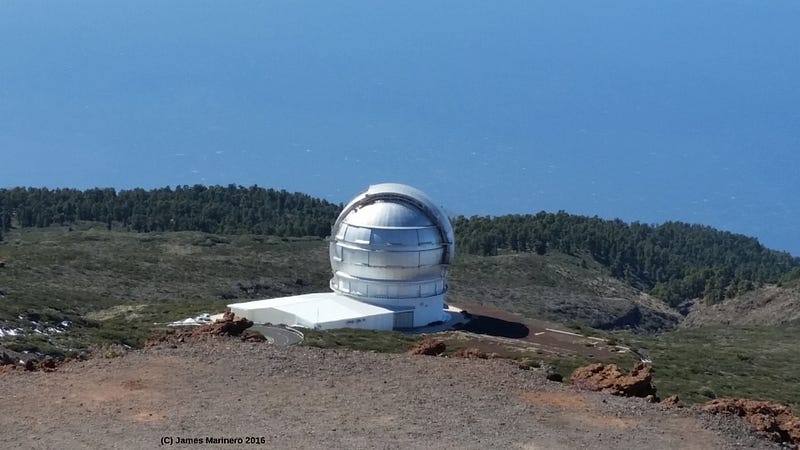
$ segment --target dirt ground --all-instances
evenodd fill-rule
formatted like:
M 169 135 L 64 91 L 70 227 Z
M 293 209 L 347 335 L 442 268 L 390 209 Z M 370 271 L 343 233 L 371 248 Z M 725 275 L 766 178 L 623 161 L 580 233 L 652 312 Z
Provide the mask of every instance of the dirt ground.
M 450 358 L 380 354 L 299 347 L 280 348 L 261 343 L 244 343 L 234 338 L 212 337 L 196 342 L 138 350 L 116 358 L 69 362 L 53 373 L 14 371 L 0 375 L 0 425 L 4 448 L 154 448 L 162 445 L 185 448 L 359 448 L 546 449 L 613 448 L 683 449 L 776 448 L 750 435 L 738 421 L 713 419 L 691 409 L 669 408 L 639 400 L 578 391 L 560 383 L 546 381 L 542 372 L 522 370 L 503 360 L 467 360 Z M 206 444 L 206 438 L 241 439 L 241 444 Z M 201 444 L 179 444 L 179 439 L 199 439 Z

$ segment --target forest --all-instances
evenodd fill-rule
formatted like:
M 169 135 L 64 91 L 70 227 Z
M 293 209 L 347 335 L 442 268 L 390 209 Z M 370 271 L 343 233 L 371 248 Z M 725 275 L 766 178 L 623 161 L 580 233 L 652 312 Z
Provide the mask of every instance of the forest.
M 72 189 L 22 188 L 0 189 L 0 230 L 8 231 L 13 224 L 20 227 L 47 227 L 53 225 L 65 226 L 81 221 L 103 222 L 110 229 L 115 226 L 138 232 L 193 231 L 222 234 L 236 234 L 247 233 L 284 236 L 327 236 L 341 206 L 303 194 L 257 187 L 196 185 L 169 187 L 151 190 L 137 189 L 116 191 L 112 188 L 80 190 Z
M 454 222 L 460 251 L 483 255 L 494 255 L 501 251 L 546 253 L 551 250 L 578 256 L 588 256 L 608 269 L 612 276 L 625 280 L 635 287 L 648 292 L 675 306 L 687 299 L 703 297 L 708 303 L 715 303 L 766 283 L 775 283 L 798 275 L 800 260 L 787 253 L 767 249 L 754 238 L 715 229 L 707 226 L 673 222 L 651 225 L 572 215 L 562 211 L 557 213 L 541 212 L 535 215 L 510 215 L 499 217 L 457 217 Z
M 707 226 L 675 222 L 653 225 L 573 215 L 562 211 L 555 213 L 540 212 L 534 215 L 523 215 L 456 217 L 454 221 L 458 252 L 486 256 L 507 252 L 535 252 L 542 255 L 553 251 L 592 259 L 606 268 L 610 274 L 675 306 L 688 299 L 703 298 L 712 304 L 762 285 L 800 277 L 800 260 L 786 253 L 767 249 L 754 238 L 717 230 Z M 258 187 L 194 185 L 152 189 L 117 190 L 110 188 L 81 190 L 71 189 L 23 188 L 0 189 L 0 238 L 13 227 L 32 227 L 67 226 L 83 221 L 104 223 L 109 229 L 120 228 L 135 232 L 192 231 L 222 234 L 261 234 L 281 236 L 308 236 L 327 237 L 342 206 L 303 194 Z

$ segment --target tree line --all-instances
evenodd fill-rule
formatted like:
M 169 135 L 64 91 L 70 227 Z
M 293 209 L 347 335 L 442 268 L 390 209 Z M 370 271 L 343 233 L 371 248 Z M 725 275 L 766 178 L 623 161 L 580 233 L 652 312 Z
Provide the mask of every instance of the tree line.
M 539 254 L 555 251 L 578 256 L 588 256 L 608 269 L 612 276 L 626 280 L 629 284 L 649 292 L 674 306 L 687 299 L 702 297 L 712 304 L 767 283 L 774 283 L 798 271 L 800 260 L 787 253 L 767 249 L 754 238 L 714 229 L 707 226 L 670 222 L 659 225 L 651 225 L 572 215 L 562 212 L 555 213 L 541 212 L 535 215 L 510 215 L 499 217 L 457 217 L 454 222 L 457 233 L 457 248 L 462 252 L 481 255 L 495 255 L 499 252 L 535 252 Z
M 196 185 L 169 187 L 151 190 L 137 189 L 116 191 L 112 188 L 98 188 L 85 190 L 69 189 L 24 188 L 0 189 L 0 230 L 8 231 L 12 225 L 23 227 L 47 227 L 53 225 L 70 225 L 80 221 L 104 222 L 109 229 L 120 226 L 136 232 L 191 231 L 225 234 L 255 233 L 282 236 L 327 236 L 341 206 L 304 194 L 257 187 Z

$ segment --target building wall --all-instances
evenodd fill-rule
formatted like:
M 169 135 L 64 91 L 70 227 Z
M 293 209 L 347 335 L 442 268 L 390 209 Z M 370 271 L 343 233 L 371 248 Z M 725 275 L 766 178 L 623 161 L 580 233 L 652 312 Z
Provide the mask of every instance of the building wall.
M 264 323 L 271 323 L 274 325 L 284 324 L 290 326 L 300 326 L 308 328 L 313 328 L 313 323 L 306 321 L 292 313 L 275 308 L 268 308 L 262 311 L 261 316 L 265 319 Z
M 299 326 L 311 329 L 322 329 L 353 328 L 383 330 L 392 330 L 394 322 L 394 313 L 379 314 L 336 320 L 326 320 L 324 316 L 320 317 L 302 317 L 281 309 L 268 307 L 250 310 L 231 307 L 231 311 L 238 317 L 244 317 L 256 323 L 267 323 L 275 325 L 283 324 L 290 326 Z
M 238 317 L 244 317 L 256 323 L 263 324 L 269 323 L 270 324 L 276 325 L 280 324 L 293 325 L 297 324 L 295 316 L 273 308 L 243 309 L 231 305 L 230 310 Z
M 331 280 L 331 289 L 342 294 L 347 295 L 361 301 L 371 298 L 402 299 L 413 299 L 440 296 L 446 292 L 446 284 L 443 278 L 434 278 L 425 280 L 405 281 L 390 281 L 358 278 L 337 271 L 337 276 Z
M 392 330 L 394 323 L 393 313 L 388 313 L 386 314 L 369 316 L 338 321 L 322 322 L 315 324 L 317 329 L 327 330 L 329 329 L 350 328 L 380 330 Z M 315 328 L 313 326 L 308 328 Z
M 422 298 L 409 298 L 405 299 L 395 298 L 359 298 L 360 301 L 399 312 L 413 310 L 414 312 L 413 327 L 419 327 L 426 326 L 433 322 L 449 320 L 449 316 L 444 311 L 444 294 Z

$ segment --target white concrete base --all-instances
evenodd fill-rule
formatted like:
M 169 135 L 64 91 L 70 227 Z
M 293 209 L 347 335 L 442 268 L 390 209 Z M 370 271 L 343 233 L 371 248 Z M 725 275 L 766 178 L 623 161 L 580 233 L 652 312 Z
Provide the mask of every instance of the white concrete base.
M 286 325 L 314 329 L 356 328 L 382 330 L 391 330 L 397 328 L 413 328 L 424 327 L 437 322 L 447 322 L 450 318 L 443 307 L 443 295 L 419 299 L 401 299 L 371 298 L 359 301 L 337 293 L 329 292 L 277 298 L 230 304 L 228 306 L 237 317 L 243 317 L 260 324 Z

